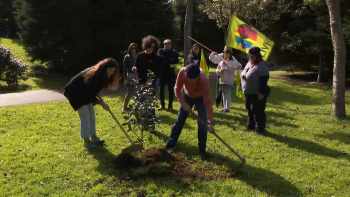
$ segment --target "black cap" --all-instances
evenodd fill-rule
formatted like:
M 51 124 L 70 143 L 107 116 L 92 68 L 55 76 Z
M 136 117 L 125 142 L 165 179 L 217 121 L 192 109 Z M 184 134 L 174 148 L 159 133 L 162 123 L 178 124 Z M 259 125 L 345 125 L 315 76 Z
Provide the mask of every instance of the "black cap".
M 249 49 L 249 55 L 255 56 L 258 57 L 256 56 L 261 56 L 260 50 L 261 51 L 259 47 L 253 47 Z
M 193 63 L 190 64 L 186 66 L 185 76 L 190 79 L 194 79 L 198 77 L 200 73 L 200 69 L 199 66 Z

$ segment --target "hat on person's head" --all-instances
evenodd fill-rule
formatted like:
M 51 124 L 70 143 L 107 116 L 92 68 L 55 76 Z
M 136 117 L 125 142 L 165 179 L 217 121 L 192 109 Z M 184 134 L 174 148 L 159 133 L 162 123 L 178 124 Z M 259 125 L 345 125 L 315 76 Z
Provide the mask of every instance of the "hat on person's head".
M 167 39 L 162 43 L 167 44 L 171 44 L 171 40 L 169 39 Z
M 253 47 L 249 49 L 249 51 L 248 55 L 259 57 L 257 56 L 261 56 L 261 52 L 260 54 L 261 50 L 259 47 Z
M 232 53 L 232 48 L 227 46 L 225 46 L 224 51 L 225 52 L 226 51 Z
M 198 77 L 200 73 L 200 69 L 199 66 L 193 63 L 192 63 L 188 65 L 187 64 L 185 72 L 185 76 L 190 79 L 194 79 Z

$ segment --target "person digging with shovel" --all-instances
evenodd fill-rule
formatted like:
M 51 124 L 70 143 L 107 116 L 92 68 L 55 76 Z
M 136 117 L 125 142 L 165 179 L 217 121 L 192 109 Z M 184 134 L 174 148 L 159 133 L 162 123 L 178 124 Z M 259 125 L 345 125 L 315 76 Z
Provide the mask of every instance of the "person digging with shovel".
M 175 94 L 181 104 L 180 107 L 177 119 L 174 124 L 168 141 L 166 145 L 163 149 L 171 149 L 175 147 L 180 135 L 185 122 L 193 106 L 196 105 L 196 109 L 198 112 L 199 119 L 203 120 L 204 124 L 198 121 L 198 138 L 199 156 L 203 157 L 208 155 L 206 153 L 207 131 L 214 133 L 213 120 L 213 116 L 212 99 L 211 99 L 209 82 L 205 73 L 199 66 L 194 63 L 192 63 L 181 69 L 178 74 L 175 87 Z M 207 124 L 208 126 L 204 125 Z
M 98 137 L 97 138 L 96 131 L 95 114 L 94 109 L 94 105 L 98 104 L 102 106 L 105 110 L 109 111 L 109 106 L 104 102 L 98 99 L 97 97 L 100 91 L 106 86 L 109 90 L 114 90 L 118 89 L 120 77 L 119 68 L 117 61 L 111 58 L 108 58 L 101 61 L 94 66 L 88 68 L 82 71 L 70 80 L 70 82 L 65 86 L 64 91 L 64 95 L 69 101 L 74 110 L 78 112 L 80 119 L 80 130 L 81 136 L 84 140 L 83 146 L 87 148 L 96 148 L 96 145 L 101 145 L 105 142 Z

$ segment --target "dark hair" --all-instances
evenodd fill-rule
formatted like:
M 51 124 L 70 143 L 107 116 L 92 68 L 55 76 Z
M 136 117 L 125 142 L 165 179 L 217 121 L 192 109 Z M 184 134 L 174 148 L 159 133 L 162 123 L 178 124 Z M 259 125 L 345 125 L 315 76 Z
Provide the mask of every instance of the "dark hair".
M 138 52 L 138 47 L 136 43 L 131 43 L 128 48 L 128 54 L 131 55 L 131 49 L 134 45 L 136 49 L 136 55 Z
M 261 62 L 262 60 L 263 62 L 262 55 L 258 55 L 257 57 L 256 55 L 256 59 L 254 63 L 255 65 Z
M 149 36 L 143 38 L 142 41 L 142 49 L 145 50 L 152 47 L 152 44 L 156 45 L 155 46 L 153 52 L 155 54 L 157 53 L 159 48 L 160 48 L 160 40 L 155 37 L 151 35 L 147 35 Z
M 199 49 L 199 53 L 198 56 L 201 56 L 201 48 L 199 44 L 197 43 L 195 43 L 192 47 L 190 51 L 190 58 L 192 58 L 196 56 L 193 49 L 196 45 Z
M 85 77 L 84 82 L 87 83 L 94 81 L 102 81 L 104 84 L 104 86 L 111 90 L 115 90 L 117 89 L 119 85 L 120 73 L 119 65 L 117 61 L 111 58 L 106 58 L 95 65 L 91 67 L 86 69 L 86 72 L 84 76 Z M 115 68 L 115 70 L 113 74 L 109 79 L 107 76 L 107 68 Z
M 231 54 L 229 56 L 229 60 L 233 61 L 231 60 L 233 60 L 232 55 L 232 51 L 230 50 L 226 50 L 226 54 L 227 53 Z M 225 56 L 225 55 L 224 54 L 224 56 Z

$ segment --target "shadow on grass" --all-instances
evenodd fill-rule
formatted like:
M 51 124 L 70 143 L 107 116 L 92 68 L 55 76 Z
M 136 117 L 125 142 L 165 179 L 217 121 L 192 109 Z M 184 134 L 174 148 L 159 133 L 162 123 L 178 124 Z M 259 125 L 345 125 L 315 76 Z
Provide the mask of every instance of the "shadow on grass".
M 331 140 L 335 140 L 340 141 L 346 144 L 350 144 L 350 134 L 347 134 L 339 132 L 333 132 L 335 133 L 327 134 L 322 134 L 317 136 Z
M 318 105 L 322 104 L 327 103 L 327 99 L 322 100 L 318 98 L 312 97 L 303 93 L 291 92 L 287 89 L 282 88 L 284 87 L 271 86 L 271 93 L 268 99 L 268 103 L 271 103 L 275 105 L 279 105 L 284 103 L 287 102 L 296 104 L 301 105 Z
M 247 123 L 247 115 L 243 115 L 239 114 L 238 115 L 224 114 L 214 112 L 215 121 L 217 125 L 225 125 L 235 130 L 238 129 L 244 129 Z M 275 118 L 278 118 L 282 120 L 291 120 L 292 118 L 283 113 L 279 113 L 268 111 L 266 111 L 267 120 L 267 124 L 271 124 L 271 125 L 279 127 L 286 126 L 294 128 L 298 128 L 300 126 L 293 124 L 289 123 L 285 121 L 279 121 Z M 239 109 L 230 107 L 232 112 L 233 110 L 231 109 L 237 110 L 239 110 L 243 111 L 243 109 Z M 237 121 L 240 128 L 237 128 Z
M 350 161 L 350 155 L 346 153 L 330 149 L 310 141 L 303 140 L 286 136 L 282 136 L 274 133 L 268 133 L 267 136 L 268 137 L 272 138 L 280 142 L 287 144 L 289 147 L 303 150 L 308 152 L 314 154 L 336 158 L 344 158 Z
M 301 193 L 299 189 L 279 175 L 266 169 L 258 168 L 248 165 L 249 161 L 242 167 L 239 174 L 235 178 L 239 179 L 254 188 L 267 193 L 271 195 L 290 194 L 296 195 Z M 212 162 L 220 166 L 224 165 L 234 171 L 241 163 L 228 157 L 215 153 L 208 153 L 213 156 L 207 160 L 210 162 Z M 198 155 L 198 147 L 178 142 L 176 150 L 185 153 L 189 160 Z M 155 132 L 155 136 L 164 141 L 164 143 L 168 140 L 168 136 L 163 134 L 159 132 Z M 201 184 L 197 182 L 195 187 L 199 190 L 203 191 L 207 190 L 206 186 Z M 208 191 L 208 193 L 212 193 L 214 191 Z
M 116 159 L 116 155 L 112 153 L 107 149 L 104 147 L 98 147 L 100 148 L 93 149 L 89 149 L 88 151 L 99 163 L 99 164 L 96 170 L 103 174 L 114 175 L 116 174 L 116 168 L 115 163 Z

